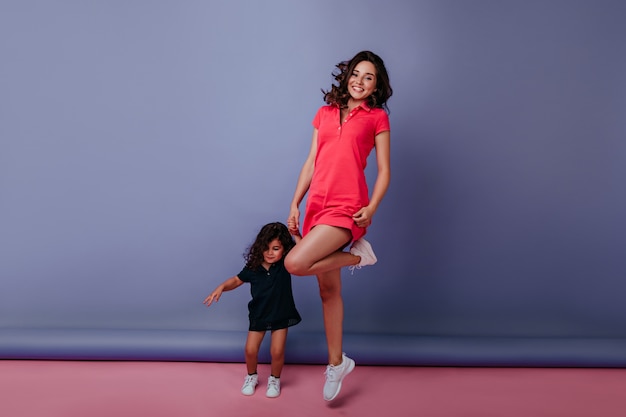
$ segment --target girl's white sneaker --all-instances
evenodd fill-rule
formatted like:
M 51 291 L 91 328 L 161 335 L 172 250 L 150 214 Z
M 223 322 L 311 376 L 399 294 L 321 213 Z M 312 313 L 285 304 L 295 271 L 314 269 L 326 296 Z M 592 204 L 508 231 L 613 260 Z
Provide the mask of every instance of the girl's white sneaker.
M 272 398 L 278 397 L 280 394 L 280 379 L 273 376 L 270 376 L 268 379 L 266 395 L 267 397 Z
M 258 374 L 254 374 L 252 375 L 247 375 L 246 377 L 243 385 L 241 391 L 243 395 L 249 396 L 254 394 L 256 386 L 258 385 Z

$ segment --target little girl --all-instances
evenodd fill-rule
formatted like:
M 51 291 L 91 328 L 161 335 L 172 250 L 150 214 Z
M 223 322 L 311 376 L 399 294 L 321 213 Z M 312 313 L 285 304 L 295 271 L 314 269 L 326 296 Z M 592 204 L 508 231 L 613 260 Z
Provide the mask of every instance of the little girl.
M 218 302 L 223 292 L 233 290 L 246 282 L 250 283 L 252 300 L 248 303 L 249 317 L 249 330 L 245 347 L 245 357 L 248 374 L 241 390 L 244 395 L 253 395 L 258 384 L 257 366 L 259 349 L 267 330 L 271 331 L 271 374 L 268 380 L 266 396 L 272 398 L 280 396 L 280 377 L 284 362 L 284 354 L 288 327 L 298 324 L 301 318 L 296 308 L 292 292 L 291 276 L 284 266 L 283 258 L 295 244 L 300 238 L 299 232 L 293 232 L 293 238 L 286 226 L 278 221 L 263 226 L 245 257 L 246 265 L 239 274 L 228 279 L 221 284 L 203 301 L 209 307 L 214 301 Z

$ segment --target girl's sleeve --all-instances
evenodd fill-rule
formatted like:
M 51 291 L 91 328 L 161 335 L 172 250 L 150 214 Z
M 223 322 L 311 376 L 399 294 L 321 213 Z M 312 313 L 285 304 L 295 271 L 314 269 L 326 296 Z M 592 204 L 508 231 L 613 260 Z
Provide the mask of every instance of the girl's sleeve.
M 390 130 L 390 126 L 389 119 L 387 112 L 381 109 L 379 113 L 379 117 L 377 119 L 376 127 L 376 131 L 375 135 L 377 135 L 382 132 Z
M 252 272 L 249 268 L 245 267 L 242 270 L 237 276 L 241 281 L 246 282 L 250 282 L 250 279 Z

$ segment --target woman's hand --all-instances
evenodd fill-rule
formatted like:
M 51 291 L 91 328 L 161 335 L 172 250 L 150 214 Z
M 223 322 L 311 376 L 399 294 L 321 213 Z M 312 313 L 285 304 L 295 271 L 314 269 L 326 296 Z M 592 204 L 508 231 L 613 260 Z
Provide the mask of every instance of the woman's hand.
M 368 206 L 364 206 L 353 215 L 353 219 L 357 226 L 364 228 L 370 226 L 372 222 L 372 218 L 374 214 L 374 210 Z
M 291 234 L 295 236 L 300 234 L 299 229 L 300 227 L 299 222 L 300 212 L 298 208 L 299 207 L 292 207 L 289 214 L 287 221 L 287 226 L 290 233 Z

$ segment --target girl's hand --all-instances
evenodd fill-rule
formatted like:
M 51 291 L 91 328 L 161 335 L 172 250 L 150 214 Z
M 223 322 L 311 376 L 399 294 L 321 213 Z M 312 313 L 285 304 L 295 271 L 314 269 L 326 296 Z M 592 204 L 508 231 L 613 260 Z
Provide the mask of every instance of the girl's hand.
M 287 221 L 287 226 L 290 233 L 294 236 L 298 236 L 300 235 L 299 228 L 300 227 L 299 222 L 300 212 L 298 208 L 296 207 L 292 207 L 289 214 Z
M 300 232 L 297 228 L 295 232 L 291 232 L 290 230 L 290 233 L 294 240 L 296 244 L 300 242 L 302 239 L 302 237 Z
M 372 222 L 372 218 L 374 213 L 372 209 L 367 206 L 363 207 L 359 210 L 353 215 L 353 219 L 357 226 L 364 228 L 370 226 Z
M 221 286 L 215 290 L 208 296 L 207 296 L 203 302 L 203 303 L 207 305 L 207 307 L 211 305 L 214 302 L 218 302 L 222 294 L 223 290 Z

